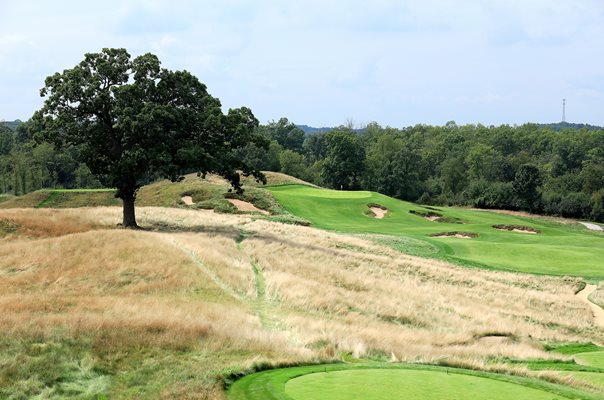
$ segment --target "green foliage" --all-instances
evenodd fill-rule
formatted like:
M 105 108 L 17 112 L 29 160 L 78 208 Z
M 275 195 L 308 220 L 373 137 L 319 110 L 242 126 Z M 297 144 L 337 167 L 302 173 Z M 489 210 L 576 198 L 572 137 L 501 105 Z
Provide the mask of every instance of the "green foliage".
M 537 166 L 530 164 L 522 164 L 516 173 L 513 183 L 513 189 L 518 199 L 519 204 L 521 209 L 526 209 L 530 211 L 535 211 L 539 209 L 540 193 L 539 195 L 538 188 L 542 183 L 541 174 Z
M 134 201 L 137 190 L 152 177 L 163 177 L 175 181 L 181 180 L 185 171 L 211 172 L 224 175 L 239 192 L 241 188 L 238 168 L 263 180 L 262 174 L 237 158 L 233 151 L 253 142 L 259 146 L 266 146 L 267 142 L 253 132 L 258 122 L 248 108 L 230 109 L 226 115 L 222 113 L 220 101 L 208 93 L 205 85 L 187 71 L 173 71 L 161 68 L 159 59 L 155 55 L 147 54 L 132 59 L 125 49 L 103 49 L 102 53 L 88 53 L 79 65 L 48 77 L 41 92 L 46 98 L 44 105 L 33 117 L 38 129 L 37 137 L 51 142 L 60 147 L 78 147 L 78 157 L 104 186 L 116 188 L 116 196 L 124 200 L 124 226 L 135 226 Z
M 358 135 L 348 128 L 338 128 L 325 135 L 325 139 L 327 144 L 327 156 L 324 161 L 321 177 L 328 186 L 336 189 L 351 190 L 360 188 L 362 174 L 365 170 L 364 155 L 364 150 Z
M 305 135 L 304 131 L 291 122 L 286 118 L 280 118 L 277 122 L 273 121 L 263 127 L 263 130 L 271 140 L 276 141 L 282 148 L 300 153 L 302 152 Z

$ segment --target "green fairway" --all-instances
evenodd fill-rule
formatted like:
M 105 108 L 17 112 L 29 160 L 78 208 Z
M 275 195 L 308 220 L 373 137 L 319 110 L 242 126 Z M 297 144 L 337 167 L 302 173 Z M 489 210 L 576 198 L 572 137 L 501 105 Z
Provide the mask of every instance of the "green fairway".
M 504 400 L 527 399 L 541 400 L 568 399 L 594 399 L 597 398 L 577 390 L 536 380 L 511 376 L 459 369 L 432 366 L 401 364 L 333 364 L 279 369 L 265 371 L 247 376 L 235 382 L 227 392 L 227 397 L 232 400 L 287 399 L 291 400 L 324 399 L 337 400 L 360 399 L 371 400 L 376 399 L 458 400 L 465 399 Z
M 604 351 L 596 351 L 594 352 L 588 352 L 575 354 L 575 358 L 576 358 L 578 362 L 588 365 L 592 367 L 600 368 L 604 369 Z
M 566 225 L 542 219 L 518 217 L 491 212 L 447 207 L 426 207 L 388 197 L 377 193 L 365 191 L 350 192 L 320 189 L 299 185 L 287 185 L 268 188 L 280 203 L 291 213 L 312 222 L 314 226 L 325 229 L 357 233 L 369 233 L 393 235 L 410 239 L 402 246 L 404 251 L 416 255 L 440 258 L 466 265 L 542 274 L 579 276 L 595 279 L 604 279 L 604 235 L 590 231 L 578 225 Z M 389 209 L 384 219 L 372 218 L 369 209 L 369 204 L 377 204 Z M 471 239 L 452 237 L 433 237 L 429 235 L 447 232 L 467 232 L 479 235 Z M 495 229 L 493 225 L 519 226 L 533 229 L 540 233 L 536 234 Z M 432 221 L 411 212 L 439 214 L 442 222 Z

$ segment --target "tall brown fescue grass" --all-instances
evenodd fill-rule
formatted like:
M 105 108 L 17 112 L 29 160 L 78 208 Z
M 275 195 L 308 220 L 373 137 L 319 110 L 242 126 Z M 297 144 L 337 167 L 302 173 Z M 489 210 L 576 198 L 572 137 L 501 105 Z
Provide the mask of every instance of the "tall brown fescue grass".
M 211 375 L 228 366 L 243 368 L 259 360 L 279 362 L 346 357 L 369 357 L 386 360 L 465 364 L 486 370 L 509 358 L 518 359 L 555 357 L 542 349 L 545 341 L 599 341 L 602 333 L 594 326 L 589 308 L 574 296 L 580 280 L 460 268 L 446 263 L 408 256 L 362 238 L 234 215 L 221 215 L 206 211 L 159 208 L 138 208 L 138 218 L 145 231 L 113 229 L 121 211 L 118 207 L 69 210 L 0 210 L 0 220 L 7 220 L 16 226 L 15 232 L 0 240 L 0 324 L 3 338 L 49 337 L 85 338 L 114 351 L 144 347 L 202 354 L 205 361 L 197 372 Z M 192 394 L 180 373 L 172 371 L 158 395 L 183 398 L 221 397 L 209 379 Z M 118 384 L 114 397 L 122 397 Z

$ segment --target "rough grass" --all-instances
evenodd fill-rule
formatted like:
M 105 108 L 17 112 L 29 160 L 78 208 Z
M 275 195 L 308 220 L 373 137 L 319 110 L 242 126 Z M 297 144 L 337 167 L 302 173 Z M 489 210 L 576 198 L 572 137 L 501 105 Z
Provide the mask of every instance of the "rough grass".
M 183 398 L 223 398 L 220 374 L 245 370 L 256 363 L 299 363 L 335 359 L 369 359 L 456 364 L 488 370 L 494 361 L 506 359 L 570 359 L 545 350 L 544 342 L 597 342 L 602 332 L 592 324 L 590 309 L 573 295 L 581 281 L 571 278 L 545 277 L 469 269 L 401 254 L 389 244 L 369 236 L 358 237 L 238 215 L 224 215 L 208 211 L 182 208 L 140 207 L 137 211 L 142 231 L 114 229 L 122 210 L 117 207 L 69 209 L 17 209 L 0 211 L 0 221 L 9 221 L 6 238 L 0 240 L 0 394 L 0 398 Z M 515 368 L 502 365 L 499 372 Z

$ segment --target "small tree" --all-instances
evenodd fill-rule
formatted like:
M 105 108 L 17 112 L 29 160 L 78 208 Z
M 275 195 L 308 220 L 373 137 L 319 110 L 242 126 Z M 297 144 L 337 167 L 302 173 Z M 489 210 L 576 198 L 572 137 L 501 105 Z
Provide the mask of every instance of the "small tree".
M 196 171 L 200 174 L 217 173 L 227 178 L 238 192 L 242 190 L 237 169 L 266 182 L 260 171 L 248 167 L 234 156 L 234 150 L 252 142 L 260 146 L 268 146 L 265 141 L 253 133 L 258 122 L 249 108 L 230 109 L 227 115 L 222 113 L 220 101 L 208 94 L 205 85 L 187 71 L 173 71 L 161 68 L 159 59 L 154 54 L 146 54 L 132 59 L 125 49 L 103 49 L 101 53 L 88 53 L 79 65 L 47 77 L 40 95 L 47 97 L 42 108 L 33 115 L 37 128 L 37 138 L 50 141 L 59 147 L 77 146 L 80 158 L 103 185 L 116 188 L 116 196 L 123 200 L 123 227 L 137 227 L 134 205 L 137 191 L 152 176 L 180 181 L 185 173 Z

